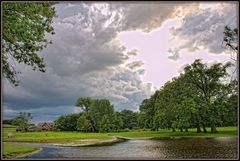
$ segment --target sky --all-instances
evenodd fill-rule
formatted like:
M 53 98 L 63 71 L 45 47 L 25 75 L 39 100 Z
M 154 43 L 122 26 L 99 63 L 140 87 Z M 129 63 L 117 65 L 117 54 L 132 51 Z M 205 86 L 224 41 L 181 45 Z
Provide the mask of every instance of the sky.
M 31 67 L 21 64 L 15 64 L 16 69 L 22 72 L 17 76 L 20 81 L 20 85 L 16 87 L 12 86 L 5 78 L 3 81 L 3 114 L 4 119 L 15 117 L 20 112 L 28 112 L 32 113 L 34 123 L 52 121 L 62 115 L 80 112 L 80 108 L 73 106 L 79 97 L 90 97 L 98 99 L 109 99 L 114 105 L 116 111 L 120 111 L 126 109 L 138 111 L 139 106 L 144 99 L 148 98 L 158 89 L 173 78 L 183 72 L 183 68 L 186 64 L 190 64 L 196 59 L 201 58 L 204 63 L 225 62 L 230 61 L 230 56 L 229 52 L 222 44 L 224 26 L 237 27 L 237 16 L 238 7 L 237 3 L 228 2 L 135 2 L 61 2 L 55 5 L 55 9 L 58 16 L 53 19 L 53 25 L 56 35 L 45 35 L 54 43 L 49 45 L 39 53 L 46 63 L 46 72 L 42 73 L 37 71 L 32 71 Z

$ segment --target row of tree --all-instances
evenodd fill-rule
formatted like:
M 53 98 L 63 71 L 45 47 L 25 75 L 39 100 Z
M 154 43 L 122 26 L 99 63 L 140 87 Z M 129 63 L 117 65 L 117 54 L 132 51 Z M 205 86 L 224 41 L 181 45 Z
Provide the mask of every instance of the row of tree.
M 25 132 L 29 131 L 29 128 L 34 127 L 36 126 L 29 121 L 33 118 L 32 117 L 31 113 L 24 112 L 20 112 L 19 115 L 18 115 L 15 117 L 11 119 L 9 119 L 3 120 L 3 124 L 14 125 L 12 126 L 17 126 L 16 132 L 17 131 Z
M 110 102 L 109 100 L 103 99 L 92 99 L 88 97 L 83 97 L 85 98 L 79 98 L 76 103 L 76 106 L 80 107 L 83 111 L 77 114 L 71 114 L 63 116 L 61 116 L 56 120 L 55 121 L 55 125 L 59 130 L 64 131 L 72 131 L 93 132 L 106 132 L 119 131 L 123 129 L 130 129 L 137 128 L 138 126 L 138 113 L 130 110 L 124 110 L 120 112 L 115 112 L 114 107 Z
M 124 110 L 120 112 L 115 112 L 114 107 L 109 100 L 103 99 L 92 99 L 88 97 L 80 98 L 77 101 L 75 105 L 81 108 L 82 112 L 75 114 L 60 116 L 55 122 L 56 127 L 61 130 L 66 131 L 100 132 L 120 131 L 127 128 L 130 129 L 146 128 L 154 130 L 167 128 L 173 131 L 177 129 L 188 131 L 188 128 L 197 128 L 197 132 L 207 132 L 206 127 L 211 127 L 211 132 L 218 132 L 216 127 L 223 126 L 237 126 L 237 80 L 230 80 L 227 70 L 232 64 L 228 63 L 224 64 L 220 63 L 216 63 L 210 66 L 201 62 L 201 60 L 197 58 L 191 65 L 187 65 L 184 69 L 184 72 L 167 83 L 160 89 L 155 92 L 150 98 L 143 100 L 139 108 L 140 112 L 135 112 L 128 110 Z
M 211 132 L 217 132 L 216 126 L 222 126 L 237 125 L 237 80 L 227 81 L 228 77 L 227 68 L 231 66 L 231 63 L 221 64 L 222 63 L 217 63 L 210 66 L 202 63 L 200 59 L 196 59 L 192 64 L 185 67 L 183 73 L 178 77 L 173 78 L 172 81 L 167 82 L 161 89 L 156 91 L 149 99 L 145 99 L 140 106 L 140 116 L 142 121 L 142 125 L 146 128 L 150 128 L 157 131 L 160 128 L 172 128 L 173 132 L 177 128 L 183 132 L 184 128 L 187 132 L 189 127 L 197 127 L 197 132 L 201 132 L 201 126 L 204 132 L 207 132 L 206 127 L 211 127 Z

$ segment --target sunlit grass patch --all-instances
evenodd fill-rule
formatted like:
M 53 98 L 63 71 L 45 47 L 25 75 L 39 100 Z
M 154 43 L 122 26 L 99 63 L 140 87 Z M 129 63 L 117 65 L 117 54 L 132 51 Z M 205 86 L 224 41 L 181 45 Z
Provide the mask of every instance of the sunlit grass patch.
M 3 158 L 14 158 L 19 156 L 25 154 L 33 152 L 37 150 L 38 150 L 40 149 L 36 147 L 24 146 L 20 145 L 8 144 L 3 144 Z

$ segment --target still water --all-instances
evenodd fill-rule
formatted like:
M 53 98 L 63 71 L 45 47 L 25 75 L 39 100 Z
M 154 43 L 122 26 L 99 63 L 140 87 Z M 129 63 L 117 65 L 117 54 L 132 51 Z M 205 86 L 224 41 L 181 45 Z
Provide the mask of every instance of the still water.
M 121 159 L 138 159 L 136 160 L 143 159 L 197 159 L 201 158 L 222 159 L 238 159 L 238 138 L 214 138 L 208 139 L 198 138 L 200 139 L 192 138 L 188 138 L 184 139 L 183 138 L 179 139 L 155 140 L 128 140 L 125 142 L 119 143 L 109 146 L 83 147 L 66 147 L 52 146 L 40 144 L 30 144 L 28 145 L 41 147 L 44 149 L 40 152 L 24 158 L 39 159 L 62 159 L 66 158 L 73 159 L 102 159 L 104 160 L 109 159 L 113 160 L 116 159 L 120 160 Z

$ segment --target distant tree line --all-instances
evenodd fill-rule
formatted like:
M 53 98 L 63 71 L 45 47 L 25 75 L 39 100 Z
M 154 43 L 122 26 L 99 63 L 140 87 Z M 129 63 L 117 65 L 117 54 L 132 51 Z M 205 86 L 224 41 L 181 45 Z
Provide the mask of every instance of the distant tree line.
M 172 81 L 167 82 L 161 89 L 156 91 L 149 99 L 145 99 L 140 106 L 140 114 L 142 122 L 142 126 L 146 128 L 151 128 L 152 130 L 156 130 L 166 128 L 171 128 L 173 132 L 177 129 L 188 131 L 188 128 L 197 128 L 197 132 L 202 132 L 201 127 L 205 133 L 207 132 L 206 127 L 211 127 L 211 132 L 217 132 L 216 126 L 237 126 L 237 86 L 238 82 L 237 80 L 227 81 L 228 76 L 227 72 L 227 68 L 231 66 L 231 63 L 221 64 L 223 63 L 216 63 L 209 67 L 207 64 L 203 64 L 200 59 L 196 59 L 192 64 L 185 67 L 184 72 L 179 76 L 172 79 Z
M 17 131 L 25 132 L 29 131 L 29 128 L 34 127 L 36 126 L 30 122 L 32 118 L 32 117 L 31 113 L 24 112 L 20 112 L 17 116 L 11 119 L 9 119 L 3 120 L 3 124 L 14 125 L 12 126 L 17 126 L 16 132 Z
M 185 67 L 183 73 L 169 81 L 160 89 L 155 92 L 150 98 L 143 100 L 139 108 L 139 112 L 134 112 L 126 109 L 120 112 L 114 111 L 114 106 L 106 99 L 92 99 L 88 97 L 79 98 L 75 105 L 81 108 L 83 110 L 78 114 L 72 114 L 59 117 L 55 122 L 57 128 L 63 131 L 101 132 L 123 131 L 127 129 L 142 129 L 144 128 L 153 130 L 166 129 L 172 129 L 173 133 L 177 129 L 187 132 L 189 128 L 197 128 L 197 132 L 207 132 L 206 127 L 210 127 L 212 133 L 217 132 L 217 127 L 224 126 L 237 126 L 237 90 L 238 80 L 228 80 L 228 76 L 227 69 L 233 64 L 229 63 L 224 64 L 220 63 L 216 63 L 210 66 L 202 63 L 200 59 L 196 59 L 192 64 Z
M 120 112 L 115 112 L 114 107 L 110 102 L 109 100 L 105 99 L 92 99 L 88 97 L 82 97 L 77 100 L 76 105 L 82 109 L 82 112 L 81 112 L 77 114 L 72 114 L 61 116 L 56 120 L 54 121 L 56 128 L 57 128 L 62 131 L 71 131 L 94 132 L 116 132 L 131 129 L 135 129 L 139 127 L 138 118 L 138 113 L 130 110 L 123 110 Z

